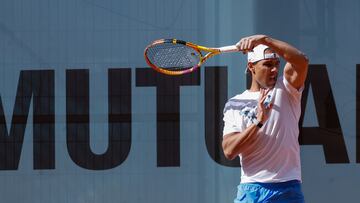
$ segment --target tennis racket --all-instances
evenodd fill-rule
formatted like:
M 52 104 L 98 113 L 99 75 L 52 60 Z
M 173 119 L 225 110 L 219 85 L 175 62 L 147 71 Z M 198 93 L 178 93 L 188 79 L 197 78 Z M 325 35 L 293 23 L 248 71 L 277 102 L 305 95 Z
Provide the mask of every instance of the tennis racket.
M 153 42 L 145 48 L 144 55 L 147 64 L 155 70 L 161 73 L 168 75 L 180 75 L 192 72 L 196 70 L 208 59 L 212 57 L 221 53 L 230 52 L 238 52 L 239 50 L 235 45 L 216 48 L 210 48 L 194 44 L 193 43 L 175 39 L 161 39 Z

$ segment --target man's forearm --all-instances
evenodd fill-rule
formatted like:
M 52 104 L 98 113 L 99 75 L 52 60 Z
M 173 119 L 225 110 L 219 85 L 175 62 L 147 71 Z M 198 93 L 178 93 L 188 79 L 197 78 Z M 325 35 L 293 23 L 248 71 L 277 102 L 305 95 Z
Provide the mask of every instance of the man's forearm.
M 224 151 L 225 157 L 232 160 L 233 159 L 239 154 L 243 151 L 244 147 L 245 147 L 251 144 L 255 136 L 259 129 L 256 124 L 252 124 L 242 132 L 230 134 L 231 135 L 225 135 L 223 140 L 222 145 Z
M 307 65 L 308 61 L 308 59 L 304 53 L 303 53 L 293 46 L 285 42 L 266 36 L 264 40 L 263 44 L 267 45 L 288 62 L 296 66 L 302 66 Z

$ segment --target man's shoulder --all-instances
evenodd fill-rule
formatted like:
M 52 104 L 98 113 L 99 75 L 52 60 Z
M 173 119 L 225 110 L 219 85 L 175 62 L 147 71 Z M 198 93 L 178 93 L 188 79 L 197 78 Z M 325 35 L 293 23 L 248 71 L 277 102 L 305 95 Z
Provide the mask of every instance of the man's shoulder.
M 243 93 L 239 94 L 238 94 L 228 100 L 225 105 L 224 112 L 228 111 L 229 110 L 240 110 L 247 106 L 252 105 L 257 103 L 257 97 L 259 96 L 252 93 L 248 93 L 250 92 L 246 90 Z
M 276 85 L 275 86 L 276 89 L 280 89 L 285 91 L 289 94 L 285 94 L 290 98 L 295 98 L 298 103 L 300 101 L 297 101 L 301 98 L 302 92 L 304 88 L 303 86 L 300 90 L 298 90 L 291 85 L 286 79 L 286 78 L 282 76 L 280 77 L 279 77 Z
M 249 95 L 247 90 L 245 90 L 245 91 L 230 98 L 227 102 L 227 104 L 234 103 L 243 103 L 247 101 L 245 100 L 249 100 L 252 98 L 249 98 Z
M 228 101 L 238 102 L 250 100 L 257 100 L 259 96 L 259 92 L 252 92 L 248 90 L 243 91 L 241 94 L 238 94 L 229 99 Z

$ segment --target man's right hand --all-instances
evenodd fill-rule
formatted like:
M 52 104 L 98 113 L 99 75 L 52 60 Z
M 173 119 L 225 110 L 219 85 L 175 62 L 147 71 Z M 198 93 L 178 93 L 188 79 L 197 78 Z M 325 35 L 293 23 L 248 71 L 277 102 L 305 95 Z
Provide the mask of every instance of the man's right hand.
M 268 93 L 269 93 L 271 89 L 265 89 L 261 88 L 258 102 L 257 111 L 257 119 L 260 123 L 264 124 L 267 120 L 269 116 L 269 113 L 272 108 L 273 104 L 271 103 L 267 104 L 267 105 L 264 103 L 267 97 L 268 97 Z

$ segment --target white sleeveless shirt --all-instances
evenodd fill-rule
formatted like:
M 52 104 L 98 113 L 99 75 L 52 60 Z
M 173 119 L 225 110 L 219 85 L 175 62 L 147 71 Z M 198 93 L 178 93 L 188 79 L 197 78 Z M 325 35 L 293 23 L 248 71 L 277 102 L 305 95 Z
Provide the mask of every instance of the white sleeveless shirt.
M 284 182 L 291 180 L 301 180 L 300 148 L 298 141 L 298 133 L 299 135 L 298 123 L 301 113 L 301 99 L 302 89 L 298 90 L 291 86 L 284 77 L 279 77 L 274 88 L 268 94 L 268 99 L 274 105 L 269 113 L 269 117 L 257 134 L 254 143 L 246 147 L 243 152 L 239 154 L 241 167 L 241 183 L 259 182 L 266 183 Z M 224 110 L 224 125 L 223 136 L 235 132 L 242 132 L 252 124 L 252 120 L 256 114 L 256 108 L 259 97 L 259 92 L 251 92 L 247 90 L 242 93 L 232 98 L 226 103 Z

